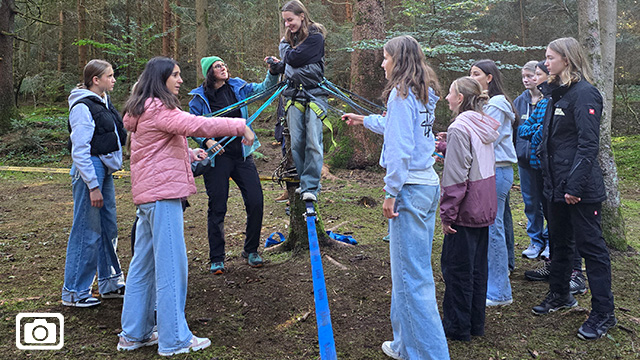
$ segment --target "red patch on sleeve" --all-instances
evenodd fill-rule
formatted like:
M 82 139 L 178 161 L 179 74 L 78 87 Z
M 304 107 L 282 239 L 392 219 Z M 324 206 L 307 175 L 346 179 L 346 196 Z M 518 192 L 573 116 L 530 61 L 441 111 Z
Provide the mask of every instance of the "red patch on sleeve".
M 591 115 L 595 115 L 595 110 L 593 109 L 589 109 L 589 114 Z

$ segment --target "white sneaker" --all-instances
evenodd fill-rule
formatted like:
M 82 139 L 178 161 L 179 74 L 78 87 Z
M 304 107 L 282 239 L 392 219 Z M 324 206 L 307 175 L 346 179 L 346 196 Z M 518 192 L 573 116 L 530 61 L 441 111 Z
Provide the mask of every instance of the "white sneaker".
M 317 201 L 317 197 L 313 193 L 307 192 L 306 192 L 302 194 L 302 200 L 305 201 L 311 201 L 315 202 Z
M 301 194 L 301 187 L 297 187 L 295 190 L 295 194 Z
M 540 255 L 540 257 L 544 260 L 550 260 L 550 249 L 548 245 L 547 245 Z
M 394 359 L 403 360 L 399 353 L 395 352 L 391 347 L 391 341 L 384 341 L 382 345 L 382 349 L 385 354 L 390 357 Z
M 129 341 L 120 335 L 117 347 L 117 351 L 130 351 L 135 350 L 142 347 L 154 345 L 158 343 L 158 335 L 157 331 L 153 331 L 149 339 L 145 341 Z
M 530 244 L 528 248 L 522 252 L 522 256 L 530 259 L 534 259 L 538 257 L 541 252 L 543 251 L 542 247 L 536 244 Z
M 204 349 L 211 345 L 211 341 L 207 338 L 200 338 L 193 336 L 189 345 L 189 346 L 170 352 L 162 352 L 158 351 L 159 356 L 172 356 L 178 354 L 193 352 Z
M 492 300 L 487 298 L 486 301 L 486 306 L 490 307 L 491 306 L 503 306 L 512 304 L 513 300 L 513 299 L 506 300 L 502 301 Z
M 93 297 L 89 297 L 84 299 L 73 302 L 63 300 L 62 303 L 64 306 L 86 308 L 100 305 L 101 303 L 102 302 L 98 299 Z

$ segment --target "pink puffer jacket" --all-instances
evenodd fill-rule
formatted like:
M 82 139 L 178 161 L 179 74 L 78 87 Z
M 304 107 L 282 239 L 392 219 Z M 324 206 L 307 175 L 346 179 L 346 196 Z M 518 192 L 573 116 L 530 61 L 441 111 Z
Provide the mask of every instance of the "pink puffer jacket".
M 222 136 L 243 136 L 245 128 L 245 120 L 228 118 L 209 118 L 193 115 L 178 109 L 168 109 L 158 98 L 146 100 L 145 111 L 140 117 L 125 116 L 123 120 L 126 129 L 131 132 L 131 155 L 130 159 L 133 201 L 137 205 L 167 199 L 174 199 L 183 198 L 196 193 L 196 188 L 191 170 L 191 153 L 188 147 L 186 136 L 194 136 L 211 138 Z

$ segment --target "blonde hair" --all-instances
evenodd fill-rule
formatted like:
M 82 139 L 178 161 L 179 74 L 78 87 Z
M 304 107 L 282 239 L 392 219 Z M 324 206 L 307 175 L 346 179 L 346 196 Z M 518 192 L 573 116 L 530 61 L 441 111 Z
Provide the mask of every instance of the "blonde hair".
M 77 84 L 77 87 L 83 89 L 89 89 L 93 84 L 93 78 L 97 76 L 97 77 L 101 77 L 105 73 L 108 68 L 112 68 L 112 65 L 108 62 L 104 60 L 97 59 L 93 59 L 84 66 L 83 72 L 83 82 Z
M 548 48 L 560 55 L 563 59 L 567 61 L 567 66 L 559 75 L 550 75 L 549 79 L 549 83 L 557 83 L 569 86 L 573 83 L 578 82 L 583 79 L 591 83 L 592 79 L 591 67 L 585 55 L 582 47 L 576 39 L 572 37 L 566 37 L 554 40 L 548 44 Z
M 390 74 L 388 74 L 388 82 L 383 93 L 383 97 L 387 98 L 389 94 L 393 89 L 397 89 L 399 95 L 403 99 L 407 97 L 410 88 L 416 97 L 424 104 L 428 104 L 429 100 L 429 95 L 428 88 L 431 87 L 437 94 L 440 93 L 440 85 L 434 71 L 428 65 L 419 43 L 412 37 L 408 35 L 403 35 L 389 40 L 384 46 L 384 50 L 391 58 L 393 62 L 393 67 Z
M 487 92 L 483 90 L 479 82 L 470 76 L 466 76 L 457 79 L 452 83 L 453 87 L 457 93 L 463 95 L 463 99 L 460 105 L 453 115 L 455 117 L 462 112 L 472 110 L 483 114 L 483 106 L 489 101 L 489 96 Z
M 530 61 L 529 61 L 522 67 L 522 71 L 528 71 L 535 74 L 535 69 L 537 65 L 538 61 L 534 60 Z
M 289 43 L 293 47 L 297 46 L 307 38 L 312 30 L 320 33 L 323 37 L 326 37 L 326 30 L 322 24 L 316 23 L 312 20 L 306 7 L 298 0 L 292 0 L 283 5 L 280 12 L 292 12 L 294 15 L 299 16 L 303 15 L 300 28 L 297 33 L 293 33 L 287 28 L 285 32 L 285 41 Z

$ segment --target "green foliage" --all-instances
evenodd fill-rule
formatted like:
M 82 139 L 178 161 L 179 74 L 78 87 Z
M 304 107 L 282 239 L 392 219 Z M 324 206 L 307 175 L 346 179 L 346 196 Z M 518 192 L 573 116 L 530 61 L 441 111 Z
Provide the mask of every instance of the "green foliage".
M 616 137 L 612 138 L 612 144 L 615 156 L 618 176 L 623 181 L 636 184 L 640 184 L 640 138 L 639 134 L 634 136 L 630 136 Z
M 65 72 L 59 73 L 54 70 L 47 69 L 32 76 L 28 76 L 24 78 L 20 85 L 19 93 L 24 96 L 32 96 L 34 108 L 41 102 L 59 102 L 64 100 L 66 96 L 75 85 L 76 78 L 73 74 Z

